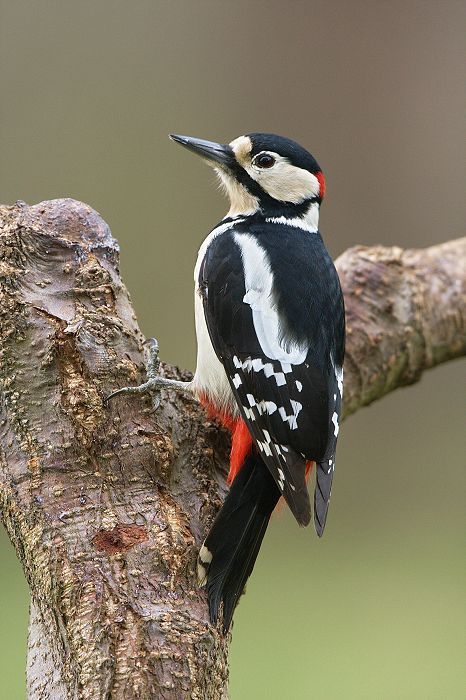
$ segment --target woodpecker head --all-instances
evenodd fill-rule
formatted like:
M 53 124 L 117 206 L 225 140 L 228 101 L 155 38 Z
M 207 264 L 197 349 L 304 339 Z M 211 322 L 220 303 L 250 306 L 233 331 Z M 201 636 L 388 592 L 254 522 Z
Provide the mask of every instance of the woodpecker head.
M 314 157 L 298 144 L 290 139 L 271 134 L 259 133 L 252 133 L 237 138 L 229 144 L 221 144 L 179 135 L 171 135 L 171 139 L 200 155 L 210 165 L 214 168 L 230 200 L 229 216 L 250 215 L 260 212 L 267 217 L 285 217 L 289 219 L 301 219 L 310 225 L 317 226 L 319 207 L 325 193 L 325 180 L 322 172 Z

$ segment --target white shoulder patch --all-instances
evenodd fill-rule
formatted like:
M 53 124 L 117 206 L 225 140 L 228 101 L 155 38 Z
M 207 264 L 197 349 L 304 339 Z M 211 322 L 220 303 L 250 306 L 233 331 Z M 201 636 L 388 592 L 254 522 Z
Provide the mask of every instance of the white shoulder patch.
M 240 249 L 243 261 L 246 292 L 243 301 L 250 306 L 252 311 L 254 328 L 262 350 L 267 357 L 289 364 L 300 364 L 304 362 L 308 351 L 308 345 L 301 346 L 293 342 L 288 342 L 286 349 L 280 344 L 281 330 L 280 318 L 274 303 L 274 280 L 267 254 L 254 237 L 248 234 L 234 233 L 234 239 Z

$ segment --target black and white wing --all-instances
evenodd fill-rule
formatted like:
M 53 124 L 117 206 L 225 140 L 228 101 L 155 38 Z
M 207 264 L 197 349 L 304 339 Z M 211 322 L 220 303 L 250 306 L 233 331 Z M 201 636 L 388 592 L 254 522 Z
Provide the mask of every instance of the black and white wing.
M 235 230 L 224 233 L 209 246 L 199 271 L 199 288 L 203 296 L 205 318 L 214 351 L 224 366 L 240 410 L 264 461 L 298 522 L 306 525 L 312 515 L 305 479 L 306 460 L 312 460 L 318 463 L 315 502 L 315 522 L 319 535 L 323 531 L 330 492 L 341 403 L 341 379 L 339 374 L 343 359 L 344 329 L 344 307 L 337 274 L 319 235 L 274 224 L 256 231 L 250 226 L 246 232 Z

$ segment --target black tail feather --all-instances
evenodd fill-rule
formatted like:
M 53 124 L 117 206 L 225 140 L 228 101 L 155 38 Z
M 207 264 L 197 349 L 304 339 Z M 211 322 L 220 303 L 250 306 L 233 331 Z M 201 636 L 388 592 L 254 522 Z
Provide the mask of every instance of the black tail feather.
M 230 575 L 225 583 L 224 590 L 223 629 L 225 634 L 228 630 L 232 620 L 233 614 L 240 597 L 244 590 L 247 581 L 252 572 L 256 560 L 269 522 L 269 517 L 264 517 L 263 521 L 255 533 L 255 537 L 249 552 L 245 551 L 245 566 L 240 576 Z M 237 559 L 242 560 L 242 555 L 238 552 Z
M 217 516 L 200 552 L 198 562 L 198 573 L 201 583 L 207 582 L 207 586 L 210 617 L 213 623 L 217 622 L 220 606 L 223 601 L 223 633 L 228 631 L 236 605 L 255 563 L 271 514 L 277 503 L 281 494 L 272 476 L 258 454 L 254 452 L 249 455 L 233 483 L 225 501 Z

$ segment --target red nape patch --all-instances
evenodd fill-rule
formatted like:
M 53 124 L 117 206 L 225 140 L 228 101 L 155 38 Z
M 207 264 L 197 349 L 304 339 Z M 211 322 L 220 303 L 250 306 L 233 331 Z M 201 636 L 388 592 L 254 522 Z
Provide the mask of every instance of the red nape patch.
M 315 173 L 315 177 L 316 177 L 319 183 L 319 195 L 321 200 L 325 197 L 326 189 L 326 184 L 325 177 L 323 173 L 324 172 L 318 171 L 320 172 Z
M 232 443 L 230 457 L 230 468 L 227 480 L 228 485 L 232 483 L 244 463 L 245 460 L 252 448 L 252 438 L 245 422 L 240 418 L 236 423 L 232 436 Z

